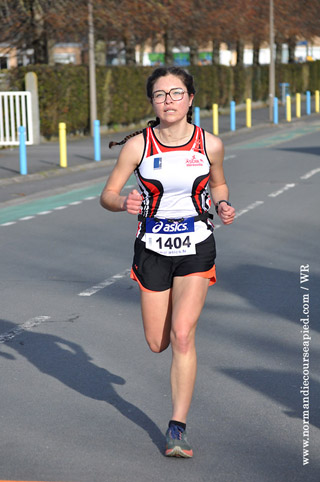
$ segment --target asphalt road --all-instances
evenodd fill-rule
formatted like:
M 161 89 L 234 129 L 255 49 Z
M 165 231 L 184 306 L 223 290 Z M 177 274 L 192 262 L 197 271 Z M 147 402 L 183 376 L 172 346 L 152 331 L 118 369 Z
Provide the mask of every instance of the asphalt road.
M 159 482 L 176 479 L 192 482 L 320 482 L 320 376 L 319 291 L 320 287 L 319 242 L 320 167 L 319 120 L 282 128 L 280 132 L 268 129 L 253 136 L 240 136 L 227 144 L 225 171 L 238 216 L 233 226 L 216 228 L 218 283 L 210 289 L 197 331 L 198 378 L 188 423 L 189 439 L 196 453 L 192 460 L 168 459 L 163 456 L 164 435 L 170 414 L 170 350 L 156 356 L 149 351 L 144 340 L 140 314 L 138 287 L 128 278 L 136 224 L 135 218 L 123 213 L 110 213 L 99 207 L 98 198 L 104 181 L 102 176 L 70 177 L 68 182 L 46 184 L 18 200 L 3 187 L 8 199 L 0 205 L 1 270 L 0 275 L 1 452 L 0 477 L 7 480 L 86 482 Z M 301 386 L 308 387 L 308 394 L 301 394 Z M 303 443 L 310 453 L 303 455 Z

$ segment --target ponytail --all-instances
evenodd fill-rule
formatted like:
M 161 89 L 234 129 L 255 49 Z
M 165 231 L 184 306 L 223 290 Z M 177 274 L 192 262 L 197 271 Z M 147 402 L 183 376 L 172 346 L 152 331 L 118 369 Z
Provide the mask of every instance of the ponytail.
M 135 132 L 126 136 L 124 139 L 119 142 L 111 141 L 109 144 L 109 148 L 111 148 L 117 145 L 122 145 L 126 143 L 129 139 L 139 134 L 143 133 L 143 130 L 139 130 Z M 156 119 L 148 121 L 147 126 L 153 128 L 160 124 L 160 121 L 158 117 Z M 192 106 L 190 106 L 190 107 L 187 114 L 187 122 L 191 124 L 192 124 L 192 119 L 193 113 Z
M 111 141 L 109 144 L 109 148 L 111 148 L 115 146 L 116 145 L 122 145 L 126 143 L 129 139 L 143 132 L 143 130 L 139 130 L 125 137 L 122 141 L 118 142 Z M 154 120 L 151 120 L 146 124 L 150 127 L 155 127 L 160 123 L 160 119 L 158 117 Z
M 117 145 L 122 145 L 126 143 L 129 139 L 143 132 L 144 131 L 140 130 L 126 136 L 123 140 L 119 142 L 111 141 L 109 144 L 109 148 L 111 148 Z

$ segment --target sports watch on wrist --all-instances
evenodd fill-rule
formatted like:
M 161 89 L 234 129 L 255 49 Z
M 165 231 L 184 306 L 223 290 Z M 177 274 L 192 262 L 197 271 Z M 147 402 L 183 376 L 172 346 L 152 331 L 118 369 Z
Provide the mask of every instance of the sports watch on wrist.
M 220 204 L 224 202 L 227 203 L 228 206 L 231 206 L 231 203 L 229 201 L 225 200 L 220 200 L 220 202 L 219 200 L 215 206 L 215 210 L 218 215 L 218 209 Z

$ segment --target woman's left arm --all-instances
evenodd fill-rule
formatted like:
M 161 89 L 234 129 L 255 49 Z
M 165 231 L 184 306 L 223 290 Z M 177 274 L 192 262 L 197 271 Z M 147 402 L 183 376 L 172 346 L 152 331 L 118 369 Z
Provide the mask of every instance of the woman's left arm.
M 206 131 L 205 136 L 207 153 L 211 164 L 210 173 L 210 178 L 209 183 L 212 200 L 215 206 L 217 206 L 217 212 L 223 223 L 227 225 L 233 223 L 235 215 L 235 209 L 229 204 L 229 190 L 225 179 L 223 167 L 224 151 L 224 147 L 221 139 L 207 132 Z

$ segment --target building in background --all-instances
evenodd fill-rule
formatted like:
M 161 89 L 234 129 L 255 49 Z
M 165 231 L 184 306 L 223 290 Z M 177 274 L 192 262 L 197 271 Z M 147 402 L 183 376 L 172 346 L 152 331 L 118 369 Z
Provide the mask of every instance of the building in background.
M 57 43 L 50 48 L 49 57 L 49 65 L 62 64 L 70 64 L 79 65 L 88 63 L 88 51 L 87 46 L 80 43 Z M 23 51 L 12 48 L 6 44 L 0 44 L 0 70 L 4 70 L 20 66 L 24 66 L 32 63 L 33 49 L 28 49 Z M 125 65 L 125 59 L 124 46 L 116 42 L 103 43 L 105 42 L 97 42 L 96 55 L 97 65 Z M 139 65 L 150 66 L 162 65 L 164 62 L 164 47 L 160 43 L 155 46 L 151 46 L 146 43 L 143 47 L 137 45 L 136 52 L 136 62 Z M 316 38 L 313 43 L 302 40 L 297 43 L 295 51 L 295 58 L 296 62 L 303 62 L 316 60 L 320 60 L 320 38 Z M 231 48 L 226 43 L 220 43 L 220 65 L 233 66 L 237 63 L 236 51 Z M 184 67 L 190 65 L 190 56 L 188 47 L 173 48 L 174 64 Z M 207 48 L 199 50 L 198 59 L 199 57 L 198 65 L 208 65 L 212 63 L 212 48 L 210 43 Z M 259 55 L 259 61 L 260 65 L 269 64 L 270 60 L 270 51 L 268 43 L 261 44 Z M 253 61 L 253 53 L 252 46 L 248 44 L 244 50 L 244 66 L 252 65 Z M 282 44 L 282 63 L 288 63 L 288 45 Z

